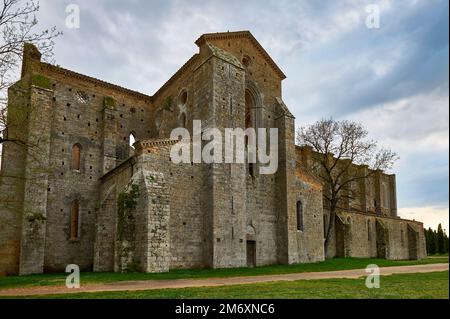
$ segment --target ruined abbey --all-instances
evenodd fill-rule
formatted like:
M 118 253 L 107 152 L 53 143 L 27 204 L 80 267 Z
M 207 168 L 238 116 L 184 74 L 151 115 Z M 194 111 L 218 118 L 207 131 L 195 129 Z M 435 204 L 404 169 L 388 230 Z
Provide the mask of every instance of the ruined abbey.
M 321 185 L 307 170 L 315 158 L 311 148 L 296 146 L 294 118 L 282 100 L 282 83 L 285 75 L 249 31 L 203 34 L 196 42 L 199 49 L 154 95 L 146 95 L 53 65 L 42 62 L 40 53 L 31 43 L 24 46 L 21 78 L 8 90 L 8 139 L 23 142 L 4 142 L 0 175 L 0 274 L 27 274 L 62 271 L 70 264 L 80 265 L 81 270 L 163 272 L 177 268 L 222 268 L 315 262 L 334 257 L 377 257 L 391 259 L 420 259 L 426 255 L 422 223 L 398 218 L 397 213 L 395 176 L 378 172 L 356 186 L 362 195 L 343 205 L 333 226 L 333 242 L 326 254 L 324 247 L 324 224 L 327 220 Z M 205 129 L 214 127 L 220 129 L 237 127 L 278 128 L 278 168 L 275 174 L 260 174 L 257 164 L 173 163 L 169 150 L 177 141 L 169 137 L 173 128 L 183 127 L 192 132 L 193 120 L 201 120 Z

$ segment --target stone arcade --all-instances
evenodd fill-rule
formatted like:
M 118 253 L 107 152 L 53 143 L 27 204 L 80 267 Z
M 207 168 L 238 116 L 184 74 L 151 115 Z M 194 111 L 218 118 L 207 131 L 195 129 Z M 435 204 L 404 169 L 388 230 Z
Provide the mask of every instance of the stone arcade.
M 9 88 L 8 118 L 10 123 L 7 137 L 25 139 L 28 149 L 18 143 L 5 143 L 0 173 L 0 274 L 29 274 L 64 270 L 67 264 L 78 264 L 82 270 L 163 272 L 175 268 L 259 266 L 263 265 L 316 262 L 332 256 L 379 257 L 394 259 L 416 259 L 425 257 L 423 225 L 419 222 L 400 219 L 397 215 L 395 176 L 377 172 L 371 179 L 357 185 L 362 193 L 359 199 L 343 205 L 333 229 L 333 246 L 326 257 L 324 250 L 324 223 L 326 212 L 322 199 L 322 186 L 306 172 L 313 158 L 311 149 L 294 145 L 295 131 L 294 118 L 282 100 L 281 86 L 284 74 L 249 31 L 203 34 L 196 42 L 199 52 L 190 59 L 153 95 L 145 95 L 52 65 L 41 62 L 41 54 L 30 44 L 25 45 L 21 79 Z M 186 127 L 191 133 L 193 120 L 201 120 L 205 128 L 278 128 L 278 171 L 272 175 L 259 175 L 258 164 L 173 164 L 170 159 L 170 147 L 177 142 L 169 138 L 173 127 Z M 130 137 L 137 140 L 132 148 L 129 144 Z

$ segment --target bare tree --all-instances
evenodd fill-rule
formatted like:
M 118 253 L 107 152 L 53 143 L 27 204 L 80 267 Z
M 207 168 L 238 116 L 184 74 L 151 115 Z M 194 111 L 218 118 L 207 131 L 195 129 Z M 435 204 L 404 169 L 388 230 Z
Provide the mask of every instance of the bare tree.
M 54 39 L 63 33 L 56 30 L 56 26 L 49 29 L 38 30 L 38 21 L 35 14 L 40 10 L 39 1 L 33 0 L 24 1 L 20 0 L 3 0 L 2 6 L 0 12 L 0 97 L 0 145 L 8 141 L 6 112 L 7 96 L 7 89 L 17 77 L 20 66 L 22 56 L 23 46 L 26 42 L 34 44 L 40 51 L 44 60 L 51 62 L 53 61 L 53 57 Z M 22 144 L 26 142 L 14 140 L 9 142 L 20 143 Z
M 329 209 L 328 221 L 325 230 L 325 248 L 327 249 L 330 242 L 331 230 L 335 222 L 338 205 L 344 200 L 348 200 L 356 195 L 351 188 L 352 183 L 366 179 L 376 172 L 390 169 L 398 158 L 397 154 L 387 149 L 379 148 L 376 141 L 368 139 L 368 133 L 360 123 L 348 121 L 336 121 L 332 119 L 323 119 L 308 127 L 302 127 L 297 132 L 297 144 L 310 146 L 314 152 L 313 164 L 308 166 L 311 173 L 322 181 L 323 189 L 323 195 L 325 203 Z M 367 165 L 368 169 L 354 169 L 356 165 Z

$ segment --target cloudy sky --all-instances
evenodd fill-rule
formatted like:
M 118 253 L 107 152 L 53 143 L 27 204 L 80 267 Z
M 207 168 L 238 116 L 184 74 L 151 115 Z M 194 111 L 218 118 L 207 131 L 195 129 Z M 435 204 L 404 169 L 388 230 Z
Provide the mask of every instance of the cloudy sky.
M 448 155 L 449 131 L 449 31 L 448 0 L 320 1 L 276 1 L 246 0 L 206 1 L 90 0 L 68 1 L 41 0 L 40 24 L 49 26 L 56 25 L 64 34 L 56 43 L 56 63 L 64 67 L 151 95 L 189 58 L 198 50 L 194 42 L 202 33 L 226 31 L 250 30 L 266 49 L 287 76 L 283 86 L 284 100 L 296 117 L 297 126 L 307 125 L 324 117 L 358 120 L 366 126 L 373 137 L 399 153 L 400 159 L 394 168 L 397 178 L 399 212 L 402 217 L 424 221 L 426 226 L 436 227 L 440 221 L 448 231 L 449 205 L 449 159 Z M 65 22 L 67 16 L 66 9 L 68 4 L 77 4 L 80 10 L 80 29 L 67 29 Z M 376 4 L 380 10 L 380 28 L 367 29 L 366 20 L 369 14 L 366 10 L 368 4 Z

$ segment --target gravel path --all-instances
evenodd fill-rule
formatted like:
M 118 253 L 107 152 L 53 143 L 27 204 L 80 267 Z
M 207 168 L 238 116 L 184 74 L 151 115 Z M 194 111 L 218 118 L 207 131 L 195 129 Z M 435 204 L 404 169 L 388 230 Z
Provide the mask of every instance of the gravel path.
M 18 296 L 41 295 L 47 295 L 68 293 L 91 292 L 120 291 L 134 291 L 174 288 L 207 287 L 246 284 L 251 284 L 269 282 L 306 280 L 340 278 L 359 278 L 367 275 L 364 269 L 354 269 L 352 270 L 329 271 L 323 272 L 313 272 L 286 274 L 219 278 L 191 279 L 159 280 L 133 281 L 127 281 L 107 283 L 93 283 L 81 284 L 80 289 L 69 289 L 64 286 L 49 286 L 33 287 L 15 288 L 0 290 L 0 296 Z M 421 273 L 445 271 L 449 270 L 449 263 L 436 264 L 384 267 L 380 268 L 381 275 L 387 275 L 409 273 Z

